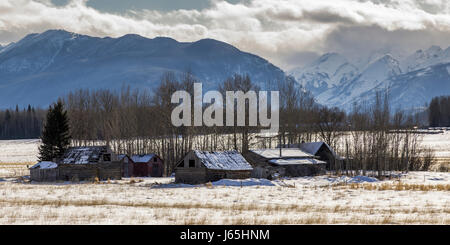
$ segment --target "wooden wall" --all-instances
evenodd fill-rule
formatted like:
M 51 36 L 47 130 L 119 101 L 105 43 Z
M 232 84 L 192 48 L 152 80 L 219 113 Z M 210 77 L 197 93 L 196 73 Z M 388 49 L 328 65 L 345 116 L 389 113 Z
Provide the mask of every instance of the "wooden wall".
M 58 176 L 58 170 L 57 168 L 47 169 L 33 168 L 31 169 L 30 170 L 30 177 L 31 181 L 44 182 L 53 182 L 57 180 Z

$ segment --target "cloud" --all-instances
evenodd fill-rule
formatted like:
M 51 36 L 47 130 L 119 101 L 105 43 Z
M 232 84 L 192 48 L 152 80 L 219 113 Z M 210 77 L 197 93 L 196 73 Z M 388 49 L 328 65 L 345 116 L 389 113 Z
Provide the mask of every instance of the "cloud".
M 294 55 L 299 53 L 301 57 L 315 57 L 313 54 L 327 51 L 348 52 L 356 42 L 359 49 L 372 50 L 377 49 L 377 39 L 382 46 L 391 45 L 405 46 L 409 40 L 401 37 L 401 33 L 418 33 L 406 36 L 424 40 L 415 42 L 409 46 L 414 48 L 429 41 L 445 42 L 441 38 L 447 37 L 450 32 L 450 4 L 445 0 L 422 1 L 418 0 L 337 0 L 333 1 L 321 0 L 308 1 L 304 0 L 250 0 L 235 4 L 220 0 L 213 0 L 210 7 L 204 9 L 178 10 L 166 12 L 151 10 L 130 11 L 123 14 L 101 12 L 87 5 L 87 0 L 73 0 L 64 6 L 55 6 L 48 0 L 1 0 L 0 5 L 0 43 L 14 41 L 32 32 L 40 32 L 50 29 L 62 29 L 86 35 L 118 37 L 130 33 L 134 33 L 151 38 L 158 36 L 168 36 L 181 41 L 194 41 L 204 38 L 212 38 L 227 42 L 245 51 L 257 54 L 284 68 L 290 68 L 303 63 Z M 431 39 L 419 34 L 433 35 Z M 368 33 L 371 38 L 367 41 Z M 357 42 L 363 40 L 368 43 Z

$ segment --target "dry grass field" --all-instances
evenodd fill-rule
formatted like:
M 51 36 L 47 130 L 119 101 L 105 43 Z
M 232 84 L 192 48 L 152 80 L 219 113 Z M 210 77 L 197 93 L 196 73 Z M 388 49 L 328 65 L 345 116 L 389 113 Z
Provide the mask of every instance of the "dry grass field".
M 5 174 L 0 177 L 0 224 L 450 224 L 450 173 L 412 172 L 398 179 L 372 182 L 358 181 L 347 177 L 329 176 L 306 177 L 269 181 L 264 181 L 249 179 L 242 182 L 230 180 L 196 186 L 173 184 L 173 178 L 152 178 L 126 179 L 114 181 L 71 183 L 67 182 L 51 183 L 28 183 L 19 176 L 13 176 L 17 171 L 19 165 L 1 165 Z
M 173 184 L 173 178 L 141 178 L 112 181 L 72 183 L 68 182 L 50 183 L 28 183 L 26 176 L 30 174 L 26 166 L 34 164 L 39 140 L 21 140 L 19 141 L 0 141 L 0 224 L 450 224 L 450 172 L 411 172 L 398 178 L 379 181 L 371 178 L 351 178 L 343 176 L 328 176 L 304 177 L 271 181 L 250 179 L 241 182 L 229 180 L 195 186 Z M 448 164 L 450 140 L 450 132 L 444 134 L 425 136 L 424 144 L 437 150 L 436 156 L 441 159 L 439 164 Z

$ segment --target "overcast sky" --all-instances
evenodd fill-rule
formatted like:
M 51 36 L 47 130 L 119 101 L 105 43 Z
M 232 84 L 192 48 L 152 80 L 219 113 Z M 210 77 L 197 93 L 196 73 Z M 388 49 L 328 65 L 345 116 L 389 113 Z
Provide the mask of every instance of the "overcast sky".
M 4 44 L 18 40 L 30 33 L 42 32 L 48 29 L 63 29 L 73 32 L 95 36 L 108 36 L 117 37 L 130 33 L 134 33 L 151 38 L 158 36 L 168 36 L 180 41 L 194 41 L 204 38 L 214 38 L 231 44 L 242 50 L 259 55 L 284 69 L 300 66 L 326 52 L 340 52 L 351 58 L 363 57 L 374 52 L 391 52 L 400 54 L 426 48 L 434 44 L 446 49 L 450 44 L 450 1 L 445 0 L 275 0 L 96 0 L 0 0 L 0 43 Z

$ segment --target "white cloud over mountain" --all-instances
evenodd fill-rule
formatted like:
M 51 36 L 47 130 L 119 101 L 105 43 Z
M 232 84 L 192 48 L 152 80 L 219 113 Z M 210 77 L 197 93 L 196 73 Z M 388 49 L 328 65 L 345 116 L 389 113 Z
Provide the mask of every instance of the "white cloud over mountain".
M 96 36 L 109 36 L 116 37 L 130 33 L 134 33 L 151 38 L 157 36 L 168 36 L 181 41 L 193 41 L 204 38 L 212 38 L 227 42 L 243 50 L 257 54 L 284 68 L 290 68 L 302 62 L 301 57 L 310 57 L 312 53 L 319 53 L 337 51 L 341 53 L 364 52 L 370 53 L 379 49 L 396 49 L 400 47 L 407 52 L 433 44 L 447 46 L 450 35 L 450 3 L 445 0 L 422 1 L 418 0 L 335 0 L 331 1 L 321 0 L 308 1 L 304 0 L 248 0 L 237 4 L 233 4 L 220 0 L 213 0 L 211 7 L 197 10 L 178 10 L 163 12 L 147 9 L 129 11 L 125 14 L 102 12 L 87 5 L 87 0 L 73 0 L 63 6 L 56 6 L 49 0 L 0 0 L 0 43 L 15 41 L 32 32 L 41 32 L 48 29 L 63 29 L 78 33 Z M 355 40 L 359 38 L 368 42 L 358 45 Z

